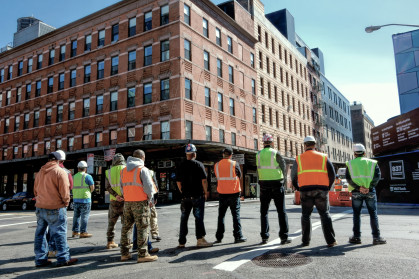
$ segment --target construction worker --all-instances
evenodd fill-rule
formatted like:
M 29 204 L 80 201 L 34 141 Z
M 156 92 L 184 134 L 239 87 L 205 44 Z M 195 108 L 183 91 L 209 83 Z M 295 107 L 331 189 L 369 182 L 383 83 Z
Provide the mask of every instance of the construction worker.
M 93 179 L 91 175 L 86 173 L 87 167 L 87 163 L 84 161 L 80 161 L 77 166 L 78 168 L 78 173 L 73 176 L 73 195 L 74 209 L 73 220 L 72 237 L 88 238 L 93 236 L 87 232 L 87 228 L 91 207 L 91 194 L 94 190 L 94 183 Z
M 154 197 L 154 201 L 153 205 L 150 209 L 151 213 L 150 222 L 150 233 L 153 239 L 157 241 L 161 241 L 161 237 L 159 236 L 159 232 L 157 215 L 157 211 L 155 206 L 157 203 L 157 194 L 158 192 L 157 181 L 155 173 L 153 170 L 150 170 L 150 174 L 152 175 L 153 181 L 155 185 L 155 189 L 156 193 Z
M 107 242 L 107 249 L 117 248 L 119 246 L 114 241 L 115 231 L 114 229 L 119 217 L 121 217 L 121 223 L 123 223 L 124 200 L 122 196 L 120 181 L 120 174 L 122 170 L 126 167 L 126 163 L 124 158 L 122 154 L 116 153 L 112 161 L 112 167 L 105 172 L 106 176 L 105 185 L 106 190 L 110 193 L 110 202 L 108 214 Z
M 143 150 L 138 149 L 134 151 L 133 156 L 128 157 L 127 162 L 127 167 L 122 169 L 120 177 L 124 202 L 124 219 L 121 234 L 121 261 L 126 261 L 132 258 L 131 254 L 129 252 L 130 246 L 129 235 L 135 222 L 137 229 L 138 263 L 155 261 L 159 258 L 155 255 L 151 256 L 147 249 L 148 229 L 150 218 L 150 208 L 153 202 L 154 188 L 154 184 L 148 168 L 144 167 L 145 155 Z
M 217 191 L 219 194 L 219 203 L 218 222 L 216 236 L 216 243 L 221 243 L 222 241 L 225 230 L 224 219 L 227 209 L 230 208 L 233 219 L 233 235 L 236 243 L 246 242 L 247 238 L 243 237 L 240 220 L 240 195 L 241 191 L 240 182 L 241 172 L 239 164 L 231 159 L 233 152 L 232 148 L 228 147 L 223 150 L 223 159 L 218 162 L 214 165 L 214 171 L 218 181 L 217 184 Z
M 273 147 L 273 137 L 269 134 L 265 134 L 263 137 L 264 148 L 257 153 L 256 160 L 260 189 L 260 205 L 261 233 L 260 233 L 262 240 L 261 244 L 267 244 L 269 237 L 269 227 L 268 212 L 270 203 L 273 198 L 276 208 L 280 227 L 279 236 L 281 240 L 281 244 L 287 244 L 292 241 L 288 238 L 288 220 L 285 208 L 285 192 L 284 185 L 286 185 L 286 179 L 285 162 L 279 151 L 275 150 Z
M 320 217 L 324 236 L 327 243 L 328 247 L 333 247 L 337 244 L 331 218 L 329 212 L 329 191 L 335 179 L 335 171 L 332 164 L 324 153 L 320 153 L 315 150 L 316 140 L 313 136 L 307 136 L 304 141 L 305 152 L 296 157 L 291 174 L 293 186 L 301 192 L 302 218 L 301 216 L 302 232 L 302 246 L 308 246 L 311 239 L 311 214 L 315 205 Z
M 347 166 L 346 171 L 346 178 L 349 185 L 348 189 L 352 194 L 353 222 L 353 236 L 349 238 L 349 242 L 355 244 L 361 244 L 361 234 L 360 227 L 361 219 L 360 219 L 363 202 L 364 200 L 370 216 L 370 223 L 372 231 L 374 245 L 381 244 L 386 244 L 386 240 L 380 236 L 377 212 L 377 197 L 375 188 L 381 177 L 381 172 L 376 160 L 369 159 L 365 157 L 366 148 L 361 144 L 355 144 L 353 147 L 354 155 L 355 159 L 351 160 L 346 163 Z
M 208 188 L 207 181 L 207 175 L 203 164 L 196 160 L 197 152 L 196 146 L 192 144 L 188 144 L 185 149 L 186 156 L 187 160 L 182 163 L 178 168 L 178 172 L 176 176 L 177 184 L 179 190 L 182 196 L 181 207 L 181 217 L 178 248 L 185 248 L 186 238 L 188 231 L 188 219 L 192 209 L 195 219 L 195 232 L 197 240 L 197 247 L 208 247 L 214 244 L 206 241 L 204 237 L 206 234 L 204 222 L 204 215 L 205 201 L 209 194 L 207 188 Z

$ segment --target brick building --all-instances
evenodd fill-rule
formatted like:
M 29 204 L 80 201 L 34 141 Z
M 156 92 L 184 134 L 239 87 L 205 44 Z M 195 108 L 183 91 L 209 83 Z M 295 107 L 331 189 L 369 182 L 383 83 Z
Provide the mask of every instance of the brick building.
M 366 149 L 366 157 L 370 158 L 373 157 L 372 134 L 372 130 L 375 126 L 373 120 L 368 116 L 362 103 L 356 101 L 351 104 L 350 109 L 352 123 L 353 141 L 355 143 L 360 143 L 364 145 Z
M 131 155 L 134 149 L 141 148 L 146 151 L 146 164 L 156 170 L 161 194 L 169 199 L 176 198 L 175 166 L 184 156 L 183 148 L 188 141 L 197 145 L 199 159 L 207 166 L 212 193 L 216 188 L 211 172 L 213 162 L 219 159 L 224 146 L 232 145 L 236 152 L 244 154 L 246 162 L 244 166 L 245 177 L 242 181 L 247 195 L 249 183 L 255 180 L 254 156 L 259 133 L 256 116 L 258 105 L 253 80 L 256 75 L 251 59 L 256 39 L 252 33 L 253 19 L 240 5 L 235 7 L 240 16 L 235 21 L 209 0 L 161 1 L 124 0 L 15 48 L 0 54 L 0 194 L 32 190 L 34 175 L 46 161 L 49 152 L 60 148 L 68 152 L 66 166 L 73 170 L 79 160 L 85 160 L 88 152 L 102 157 L 104 150 L 115 148 L 126 156 Z M 97 192 L 102 196 L 104 181 L 103 162 L 97 162 L 93 175 L 99 186 Z

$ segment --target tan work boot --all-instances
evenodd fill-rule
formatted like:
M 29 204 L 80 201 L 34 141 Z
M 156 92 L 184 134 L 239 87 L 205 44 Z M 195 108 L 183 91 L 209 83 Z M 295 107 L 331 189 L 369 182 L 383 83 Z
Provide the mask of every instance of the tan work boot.
M 121 261 L 127 261 L 131 259 L 132 257 L 132 255 L 130 254 L 124 256 L 123 254 L 121 257 Z
M 209 247 L 213 246 L 213 243 L 210 243 L 206 241 L 204 237 L 203 237 L 197 240 L 197 247 Z
M 149 253 L 155 253 L 159 252 L 159 248 L 151 248 L 153 249 L 149 250 Z
M 79 237 L 80 235 L 80 233 L 78 232 L 74 232 L 73 230 L 72 235 L 72 237 Z
M 117 245 L 114 241 L 110 241 L 109 243 L 108 241 L 106 248 L 108 249 L 117 248 L 118 247 L 118 243 Z
M 138 263 L 149 262 L 156 261 L 158 258 L 158 256 L 154 255 L 153 256 L 149 255 L 150 256 L 142 257 L 138 257 L 137 262 Z
M 92 237 L 92 234 L 86 233 L 88 232 L 84 232 L 80 234 L 80 238 L 88 238 Z

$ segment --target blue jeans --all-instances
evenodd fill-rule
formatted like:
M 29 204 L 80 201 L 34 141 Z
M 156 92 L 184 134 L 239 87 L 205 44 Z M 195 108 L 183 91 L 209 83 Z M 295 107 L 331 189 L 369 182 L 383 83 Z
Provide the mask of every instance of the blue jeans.
M 134 224 L 133 233 L 133 250 L 137 250 L 138 249 L 137 236 L 137 229 L 136 224 Z M 153 249 L 152 244 L 148 237 L 147 243 L 148 245 L 148 251 L 150 252 L 151 249 Z
M 359 192 L 352 192 L 352 197 L 353 219 L 353 229 L 354 237 L 361 237 L 361 233 L 360 229 L 361 223 L 361 213 L 363 202 L 364 200 L 367 207 L 370 217 L 370 223 L 372 231 L 373 238 L 380 238 L 380 233 L 378 221 L 377 210 L 377 197 L 375 192 L 370 192 L 367 194 L 362 194 Z
M 51 210 L 48 209 L 36 208 L 37 224 L 35 235 L 34 245 L 35 259 L 35 264 L 40 265 L 44 264 L 48 259 L 48 245 L 46 237 L 46 231 L 48 226 L 50 231 L 50 235 L 55 241 L 56 248 L 57 252 L 56 259 L 57 257 L 57 263 L 64 263 L 70 260 L 69 247 L 67 243 L 67 209 L 63 208 Z
M 219 194 L 219 205 L 218 222 L 216 236 L 217 240 L 222 240 L 225 229 L 224 221 L 226 212 L 229 207 L 233 218 L 233 235 L 235 239 L 243 238 L 240 220 L 240 193 L 236 194 Z
M 47 242 L 49 247 L 49 251 L 54 251 L 58 250 L 56 248 L 55 241 L 51 236 L 51 230 L 48 228 L 47 227 L 46 236 Z
M 87 232 L 87 226 L 91 208 L 91 203 L 74 203 L 74 207 L 73 224 L 72 231 L 74 232 L 78 232 L 82 233 Z
M 197 239 L 203 238 L 206 234 L 204 223 L 204 218 L 205 200 L 203 196 L 198 198 L 183 198 L 181 202 L 181 219 L 179 237 L 179 244 L 186 244 L 186 237 L 188 233 L 188 221 L 192 208 L 193 210 L 193 214 L 195 218 L 195 234 Z

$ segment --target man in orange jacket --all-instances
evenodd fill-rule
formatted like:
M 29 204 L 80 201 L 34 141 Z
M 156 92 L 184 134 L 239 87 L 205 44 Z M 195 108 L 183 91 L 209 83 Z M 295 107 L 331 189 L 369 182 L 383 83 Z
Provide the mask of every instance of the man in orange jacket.
M 245 242 L 247 240 L 242 233 L 240 221 L 240 194 L 241 190 L 240 183 L 241 172 L 239 164 L 235 161 L 231 160 L 233 152 L 232 148 L 224 148 L 223 155 L 223 159 L 214 165 L 214 171 L 218 181 L 217 190 L 219 194 L 219 209 L 217 230 L 215 243 L 221 243 L 225 230 L 224 219 L 227 209 L 230 208 L 233 219 L 233 234 L 235 239 L 235 243 Z

